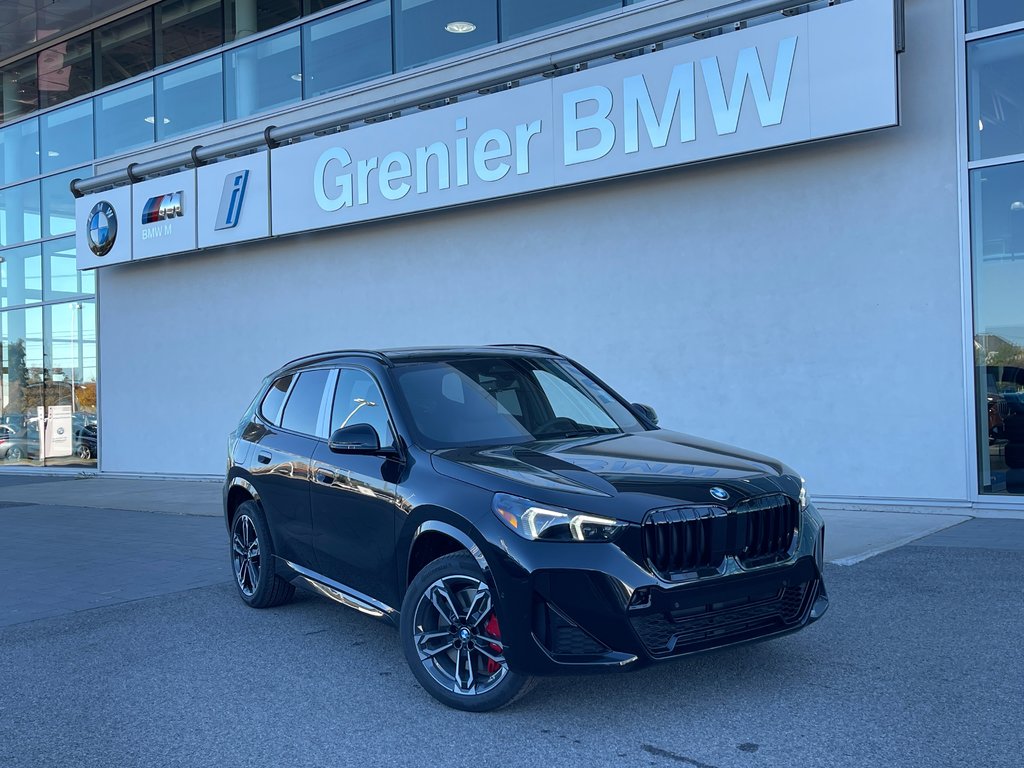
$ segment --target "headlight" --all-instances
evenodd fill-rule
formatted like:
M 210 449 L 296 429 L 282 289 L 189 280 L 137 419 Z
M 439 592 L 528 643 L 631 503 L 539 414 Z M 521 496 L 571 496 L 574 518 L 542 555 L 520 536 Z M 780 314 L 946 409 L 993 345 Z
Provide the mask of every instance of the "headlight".
M 626 525 L 615 520 L 543 505 L 524 498 L 500 493 L 494 495 L 492 510 L 509 528 L 524 538 L 531 540 L 594 542 L 606 542 L 612 540 Z
M 802 476 L 800 478 L 799 504 L 800 510 L 803 511 L 808 506 L 808 497 L 806 487 L 806 482 Z

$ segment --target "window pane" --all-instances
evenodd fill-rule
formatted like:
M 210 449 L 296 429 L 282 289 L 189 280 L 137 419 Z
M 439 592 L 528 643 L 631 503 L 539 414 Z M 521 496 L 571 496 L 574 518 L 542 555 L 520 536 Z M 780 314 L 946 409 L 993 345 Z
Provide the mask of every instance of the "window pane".
M 501 0 L 501 38 L 504 40 L 568 22 L 574 20 L 621 8 L 622 4 L 621 0 L 561 0 L 555 3 L 548 0 Z
M 97 375 L 95 305 L 91 300 L 52 305 L 44 308 L 44 350 L 49 367 L 45 381 L 44 394 L 46 413 L 43 448 L 46 465 L 71 466 L 94 465 L 96 461 L 96 381 Z
M 154 52 L 151 8 L 99 28 L 96 33 L 96 37 L 100 62 L 100 88 L 149 71 L 154 68 Z
M 319 413 L 329 372 L 325 369 L 301 373 L 285 406 L 281 426 L 286 429 L 310 435 L 315 435 Z
M 995 27 L 1016 22 L 1024 21 L 1024 4 L 1019 0 L 967 0 L 967 27 L 969 32 Z
M 292 375 L 287 375 L 275 381 L 269 389 L 262 402 L 260 407 L 261 413 L 266 420 L 274 424 L 279 425 L 281 408 L 290 385 L 291 385 Z
M 153 81 L 148 80 L 95 98 L 95 113 L 97 158 L 120 153 L 154 141 Z
M 299 17 L 301 13 L 302 0 L 225 0 L 227 9 L 229 40 L 237 40 L 256 33 L 268 30 Z
M 71 99 L 87 94 L 93 90 L 93 69 L 92 36 L 89 32 L 45 50 L 38 55 L 38 83 L 41 108 L 51 107 Z
M 341 369 L 332 406 L 332 415 L 329 428 L 331 432 L 346 426 L 357 424 L 368 424 L 375 429 L 382 446 L 392 446 L 395 440 L 390 427 L 387 408 L 382 395 L 374 379 L 368 374 L 362 371 L 351 369 Z
M 0 184 L 9 184 L 39 174 L 39 136 L 37 119 L 28 119 L 0 130 Z
M 972 243 L 974 279 L 975 345 L 978 404 L 980 485 L 982 492 L 1024 494 L 1024 303 L 1020 300 L 1024 292 L 1024 163 L 974 170 L 970 175 Z
M 299 31 L 295 29 L 225 53 L 225 68 L 227 120 L 234 120 L 298 101 L 301 97 L 301 71 Z
M 40 238 L 40 193 L 39 182 L 37 181 L 0 190 L 0 246 L 15 245 Z
M 15 306 L 40 302 L 42 295 L 42 262 L 39 244 L 0 251 L 0 293 L 0 307 Z
M 307 25 L 303 28 L 304 42 L 303 89 L 307 98 L 392 73 L 390 10 L 390 0 L 374 0 Z M 339 60 L 338 51 L 345 51 L 344 59 Z
M 223 41 L 223 17 L 221 0 L 165 0 L 158 5 L 161 42 L 162 46 L 162 64 L 171 63 L 221 45 Z
M 157 114 L 160 118 L 156 126 L 158 141 L 223 123 L 223 111 L 221 69 L 221 56 L 215 56 L 156 77 Z
M 0 361 L 2 368 L 0 399 L 2 403 L 0 457 L 5 464 L 26 463 L 38 463 L 40 443 L 37 427 L 37 406 L 44 406 L 43 393 L 44 358 L 43 354 L 42 307 L 0 312 Z
M 398 15 L 395 21 L 395 41 L 398 70 L 406 69 L 495 43 L 497 39 L 497 5 L 492 2 L 483 3 L 478 0 L 398 0 L 396 6 Z
M 91 161 L 93 157 L 93 101 L 89 100 L 40 116 L 40 140 L 43 150 L 41 154 L 41 171 L 45 173 L 79 163 Z
M 76 178 L 82 178 L 90 175 L 87 169 L 80 168 L 58 175 L 43 179 L 41 184 L 42 190 L 43 236 L 47 237 L 71 233 L 75 232 L 75 199 L 70 190 L 70 182 Z
M 2 100 L 0 104 L 2 108 L 2 120 L 6 122 L 36 110 L 39 103 L 37 69 L 35 56 L 31 56 L 6 66 L 0 73 L 0 86 L 2 86 Z
M 78 271 L 76 267 L 76 248 L 74 238 L 67 238 L 43 243 L 44 284 L 42 297 L 46 300 L 57 300 L 83 294 L 95 294 L 95 271 Z
M 1019 75 L 1024 67 L 1024 32 L 971 43 L 968 48 L 969 129 L 971 134 L 970 153 L 971 159 L 981 159 L 1024 152 L 1024 79 Z

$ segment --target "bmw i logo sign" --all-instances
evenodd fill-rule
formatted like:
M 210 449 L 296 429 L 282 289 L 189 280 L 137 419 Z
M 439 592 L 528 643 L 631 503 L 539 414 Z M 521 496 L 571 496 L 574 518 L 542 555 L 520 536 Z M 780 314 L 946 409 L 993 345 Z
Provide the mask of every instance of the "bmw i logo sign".
M 112 248 L 116 239 L 117 231 L 117 219 L 115 211 L 112 205 L 105 201 L 100 201 L 90 211 L 87 224 L 87 236 L 89 248 L 96 257 L 104 257 Z
M 730 494 L 724 489 L 720 487 L 714 487 L 710 489 L 710 495 L 717 500 L 721 501 L 725 501 L 730 498 Z

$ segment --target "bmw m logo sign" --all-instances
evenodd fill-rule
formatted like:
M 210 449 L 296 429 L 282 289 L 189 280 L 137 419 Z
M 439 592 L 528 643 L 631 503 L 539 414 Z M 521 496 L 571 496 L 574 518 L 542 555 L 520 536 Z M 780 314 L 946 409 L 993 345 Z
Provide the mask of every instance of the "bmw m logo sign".
M 96 257 L 102 257 L 109 253 L 115 243 L 117 232 L 117 219 L 115 211 L 112 205 L 106 201 L 99 201 L 90 211 L 87 222 L 87 239 L 90 250 Z
M 182 200 L 183 191 L 151 197 L 144 207 L 141 219 L 143 225 L 155 223 L 184 215 Z
M 709 490 L 711 496 L 715 499 L 719 501 L 725 501 L 730 498 L 730 494 L 724 489 L 720 487 L 714 487 Z

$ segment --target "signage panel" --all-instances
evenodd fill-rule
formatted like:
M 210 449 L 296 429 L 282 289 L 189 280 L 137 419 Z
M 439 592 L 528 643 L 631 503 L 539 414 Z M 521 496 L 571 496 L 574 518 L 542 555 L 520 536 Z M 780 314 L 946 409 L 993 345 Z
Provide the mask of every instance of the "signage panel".
M 269 222 L 269 163 L 267 151 L 252 154 L 199 168 L 197 172 L 197 199 L 202 202 L 198 212 L 198 245 L 202 248 L 267 237 L 270 233 Z
M 276 149 L 272 153 L 272 233 L 276 235 L 346 224 L 642 172 L 894 125 L 898 122 L 893 3 L 889 0 L 857 0 L 487 96 Z
M 77 227 L 76 234 L 76 259 L 78 269 L 83 270 L 129 261 L 132 257 L 131 187 L 126 186 L 76 199 L 75 206 Z
M 45 428 L 45 438 L 46 442 L 45 457 L 52 458 L 68 456 L 72 455 L 73 447 L 72 439 L 73 425 L 72 406 L 49 406 L 49 417 L 46 421 Z
M 136 260 L 193 250 L 197 248 L 196 174 L 194 169 L 135 183 L 132 188 L 133 250 L 133 259 Z

